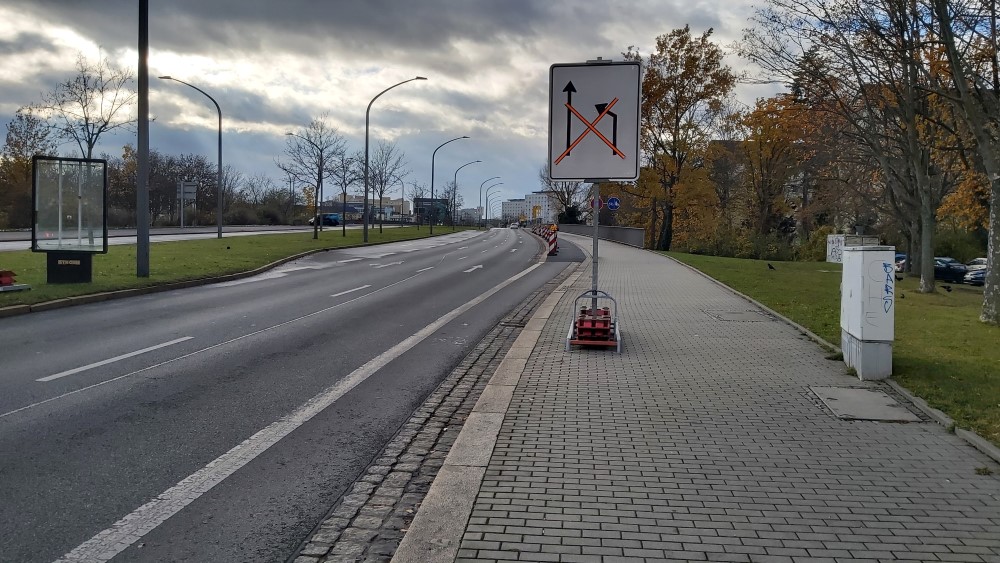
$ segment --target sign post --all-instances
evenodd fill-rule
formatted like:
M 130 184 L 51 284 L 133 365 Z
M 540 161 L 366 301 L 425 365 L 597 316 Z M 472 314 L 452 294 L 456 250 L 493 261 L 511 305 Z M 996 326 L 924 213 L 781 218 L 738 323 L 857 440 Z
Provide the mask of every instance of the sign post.
M 576 299 L 590 298 L 591 308 L 581 310 L 577 319 L 574 305 L 574 318 L 566 343 L 567 352 L 572 344 L 615 346 L 621 352 L 621 332 L 617 317 L 617 304 L 611 296 L 598 289 L 598 266 L 599 212 L 604 203 L 600 198 L 599 183 L 613 181 L 634 181 L 639 177 L 640 161 L 639 147 L 641 94 L 641 67 L 637 61 L 616 62 L 599 59 L 585 63 L 555 64 L 550 67 L 550 93 L 548 165 L 550 178 L 556 181 L 581 181 L 592 183 L 593 235 L 592 268 L 592 289 Z M 614 316 L 608 308 L 598 309 L 598 299 L 608 299 L 615 305 Z M 615 198 L 615 210 L 620 202 Z

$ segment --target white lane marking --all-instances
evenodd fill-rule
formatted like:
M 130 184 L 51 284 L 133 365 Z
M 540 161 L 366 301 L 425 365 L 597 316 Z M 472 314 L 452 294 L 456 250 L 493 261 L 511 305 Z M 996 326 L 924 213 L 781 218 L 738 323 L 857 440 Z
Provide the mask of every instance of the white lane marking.
M 482 253 L 484 253 L 488 252 L 488 248 L 487 250 L 483 250 Z
M 193 339 L 193 337 L 187 336 L 156 345 L 145 348 L 104 360 L 44 377 L 35 380 L 39 382 L 47 382 L 105 365 L 136 356 L 182 342 Z
M 359 258 L 355 258 L 342 260 L 337 261 L 337 263 L 348 263 L 362 260 L 364 258 L 357 257 Z
M 511 249 L 510 252 L 512 253 L 517 251 L 517 249 L 515 248 L 513 249 Z
M 264 452 L 273 445 L 331 405 L 341 397 L 389 363 L 424 340 L 445 325 L 511 284 L 532 272 L 539 264 L 534 264 L 522 272 L 506 280 L 474 299 L 444 315 L 439 319 L 368 362 L 304 403 L 294 411 L 263 429 L 145 504 L 63 556 L 55 563 L 78 563 L 82 561 L 102 563 L 110 560 L 175 514 Z
M 463 250 L 468 248 L 468 246 L 462 246 L 464 247 L 460 247 L 459 250 Z
M 369 283 L 368 285 L 361 286 L 356 288 L 344 291 L 331 295 L 331 297 L 337 297 L 341 296 L 371 287 Z
M 375 269 L 379 269 L 390 266 L 395 265 L 399 265 L 405 263 L 402 261 L 398 261 L 396 262 L 392 262 L 384 264 L 369 264 Z
M 483 267 L 483 265 L 477 265 L 467 270 L 463 271 L 465 273 L 469 273 L 475 270 L 484 268 Z
M 435 267 L 428 267 L 426 268 L 422 268 L 424 269 L 417 270 L 417 274 L 418 273 L 430 270 L 434 268 Z
M 464 257 L 457 258 L 458 261 L 463 260 L 467 258 L 467 256 L 462 256 Z
M 318 315 L 359 300 L 413 279 L 419 275 L 418 273 L 355 298 L 301 316 L 296 318 L 209 346 L 135 371 L 130 373 L 52 397 L 0 414 L 0 419 L 54 401 L 148 371 L 176 361 L 182 360 L 210 350 L 285 326 L 304 319 Z

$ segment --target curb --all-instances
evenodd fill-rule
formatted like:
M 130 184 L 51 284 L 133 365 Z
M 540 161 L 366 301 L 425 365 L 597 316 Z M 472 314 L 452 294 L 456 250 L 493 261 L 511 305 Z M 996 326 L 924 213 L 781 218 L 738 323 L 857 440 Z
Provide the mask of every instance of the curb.
M 509 405 L 526 363 L 554 309 L 569 287 L 579 279 L 585 261 L 575 265 L 575 270 L 543 300 L 515 341 L 491 378 L 458 436 L 410 526 L 396 550 L 391 561 L 397 563 L 451 563 L 455 561 L 471 514 L 500 432 Z
M 953 432 L 967 443 L 1000 464 L 1000 449 L 974 432 L 958 428 L 953 420 L 941 411 L 932 407 L 925 401 L 912 393 L 890 377 L 882 382 L 887 384 L 901 395 L 917 409 L 948 430 Z M 648 251 L 668 259 L 694 272 L 750 302 L 799 331 L 822 347 L 834 353 L 843 353 L 840 348 L 828 342 L 801 325 L 773 310 L 765 305 L 695 268 L 674 258 L 656 251 Z

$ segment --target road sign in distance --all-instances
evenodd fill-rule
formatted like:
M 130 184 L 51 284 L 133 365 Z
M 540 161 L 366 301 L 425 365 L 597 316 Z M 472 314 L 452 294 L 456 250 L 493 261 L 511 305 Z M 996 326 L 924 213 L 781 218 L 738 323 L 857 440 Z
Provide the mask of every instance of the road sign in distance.
M 615 211 L 619 209 L 621 203 L 619 197 L 611 196 L 607 201 L 607 205 L 610 211 Z
M 604 204 L 602 198 L 598 197 L 596 200 L 596 206 L 598 209 L 603 208 Z M 591 202 L 591 207 L 594 208 L 595 206 L 595 201 L 592 197 L 590 204 Z
M 602 61 L 597 63 L 555 64 L 550 67 L 549 160 L 550 177 L 554 180 L 636 180 L 639 172 L 639 143 L 641 76 L 639 63 Z

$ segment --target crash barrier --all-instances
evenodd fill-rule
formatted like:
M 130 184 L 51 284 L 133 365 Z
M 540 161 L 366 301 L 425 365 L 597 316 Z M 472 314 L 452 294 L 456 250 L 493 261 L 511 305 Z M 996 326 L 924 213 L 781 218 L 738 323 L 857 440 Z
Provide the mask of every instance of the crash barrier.
M 558 254 L 558 247 L 557 226 L 553 224 L 540 224 L 531 227 L 531 231 L 545 241 L 547 246 L 547 256 L 554 256 Z
M 637 228 L 620 227 L 599 225 L 598 228 L 598 238 L 602 240 L 608 240 L 639 248 L 644 248 L 645 236 L 645 229 Z M 559 224 L 558 227 L 560 231 L 572 234 L 590 237 L 593 237 L 593 226 L 589 225 L 571 224 Z

